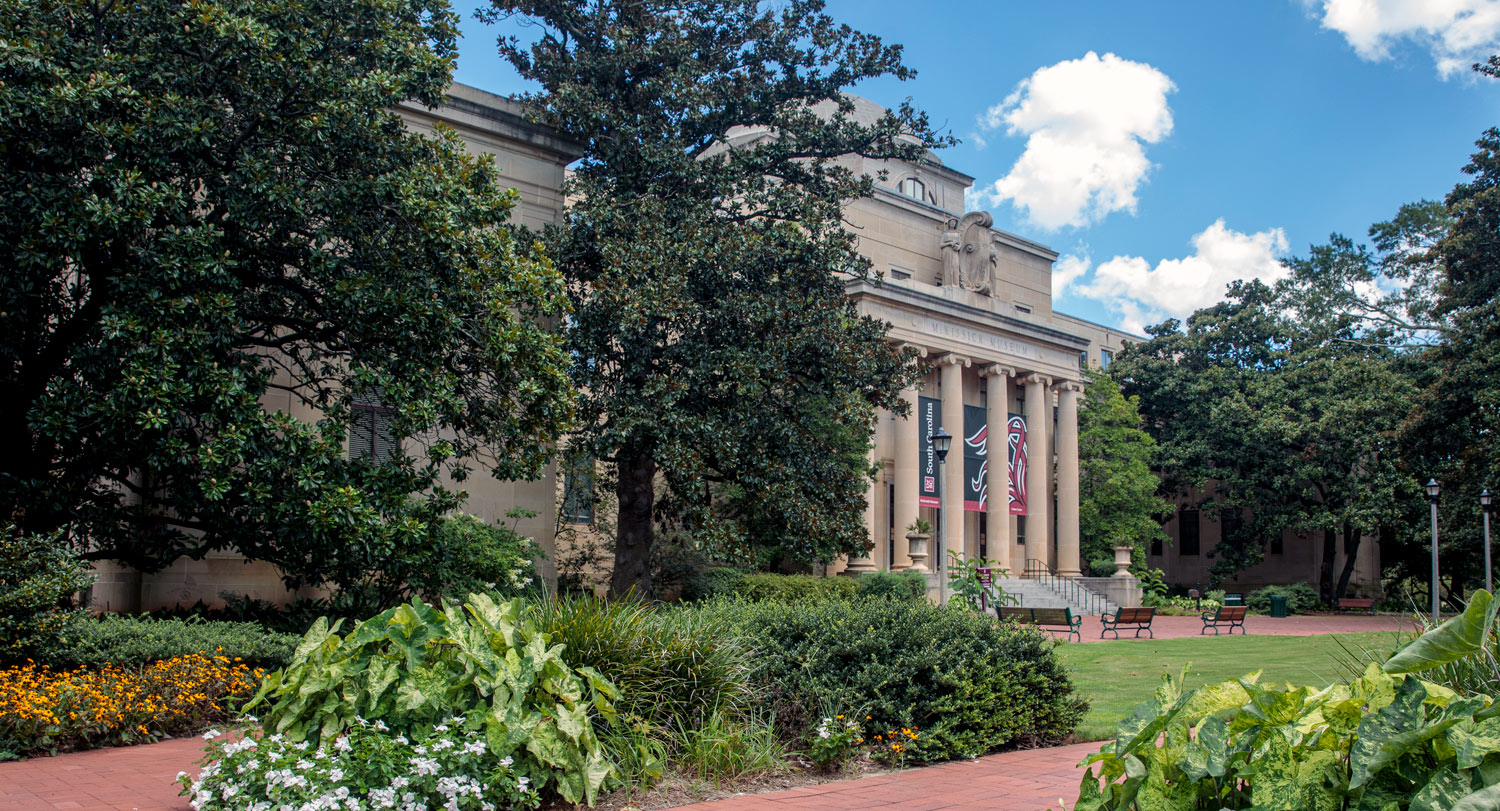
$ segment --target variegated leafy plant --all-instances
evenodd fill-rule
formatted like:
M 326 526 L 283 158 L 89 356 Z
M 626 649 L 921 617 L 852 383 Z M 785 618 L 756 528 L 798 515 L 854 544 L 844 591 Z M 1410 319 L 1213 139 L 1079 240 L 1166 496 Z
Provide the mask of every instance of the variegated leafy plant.
M 340 637 L 339 624 L 320 619 L 306 635 L 288 666 L 268 676 L 250 707 L 264 706 L 264 731 L 315 744 L 331 740 L 363 719 L 381 722 L 393 735 L 410 734 L 458 716 L 469 729 L 482 731 L 489 750 L 498 758 L 513 758 L 515 773 L 528 777 L 539 790 L 551 789 L 567 801 L 592 803 L 600 790 L 618 772 L 596 737 L 594 722 L 614 723 L 617 689 L 593 668 L 568 666 L 563 645 L 555 645 L 523 616 L 521 601 L 497 602 L 487 595 L 473 594 L 462 607 L 445 602 L 439 610 L 418 600 L 382 612 Z
M 1120 724 L 1116 740 L 1091 758 L 1074 811 L 1215 811 L 1219 809 L 1343 811 L 1476 811 L 1500 808 L 1500 707 L 1491 696 L 1462 694 L 1414 675 L 1472 655 L 1481 655 L 1500 604 L 1481 590 L 1463 613 L 1422 635 L 1382 664 L 1371 664 L 1359 679 L 1321 689 L 1259 683 L 1259 673 L 1184 693 L 1181 679 L 1166 678 L 1153 698 Z

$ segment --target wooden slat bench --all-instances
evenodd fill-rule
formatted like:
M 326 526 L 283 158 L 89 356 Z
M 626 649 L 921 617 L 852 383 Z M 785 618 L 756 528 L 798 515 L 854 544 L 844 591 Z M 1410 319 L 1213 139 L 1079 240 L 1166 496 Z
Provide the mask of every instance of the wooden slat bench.
M 1100 638 L 1103 639 L 1105 633 L 1113 632 L 1118 640 L 1120 626 L 1134 627 L 1136 639 L 1143 630 L 1147 632 L 1150 637 L 1154 639 L 1154 632 L 1151 627 L 1154 616 L 1155 607 L 1119 607 L 1112 615 L 1108 613 L 1101 615 L 1101 621 L 1103 625 Z
M 1337 602 L 1337 607 L 1340 611 L 1357 609 L 1369 611 L 1373 612 L 1374 598 L 1346 598 L 1340 598 Z
M 1220 627 L 1228 627 L 1228 633 L 1232 636 L 1234 628 L 1238 627 L 1243 635 L 1247 633 L 1244 624 L 1247 608 L 1243 606 L 1222 606 L 1211 612 L 1204 612 L 1201 616 L 1204 625 L 1199 635 L 1205 634 L 1208 629 L 1212 628 L 1218 636 Z
M 1042 626 L 1061 626 L 1066 629 L 1070 639 L 1076 636 L 1081 643 L 1081 633 L 1082 617 L 1073 616 L 1070 608 L 1034 608 L 1010 606 L 997 606 L 997 614 L 1001 620 Z

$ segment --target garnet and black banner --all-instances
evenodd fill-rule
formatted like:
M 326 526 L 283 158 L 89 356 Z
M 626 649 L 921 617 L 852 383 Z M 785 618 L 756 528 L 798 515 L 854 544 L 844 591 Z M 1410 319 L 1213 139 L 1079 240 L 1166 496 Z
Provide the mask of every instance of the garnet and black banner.
M 965 405 L 964 410 L 964 430 L 961 438 L 964 479 L 963 510 L 973 512 L 986 512 L 988 505 L 988 456 L 989 438 L 985 407 Z M 920 396 L 913 418 L 918 420 L 919 438 L 918 503 L 920 507 L 939 508 L 940 504 L 937 460 L 930 439 L 942 424 L 940 399 Z M 1010 413 L 1005 433 L 1009 484 L 1007 501 L 1009 515 L 1026 515 L 1026 421 L 1022 415 Z
M 920 454 L 918 475 L 919 493 L 918 503 L 920 507 L 939 508 L 940 504 L 938 493 L 938 467 L 935 453 L 932 447 L 931 439 L 941 425 L 941 401 L 935 398 L 919 397 L 916 414 L 911 417 L 918 420 Z
M 1007 441 L 1009 472 L 1009 514 L 1014 515 L 1027 515 L 1027 493 L 1026 489 L 1027 467 L 1027 455 L 1026 451 L 1027 427 L 1024 416 L 1013 413 L 1009 415 L 1007 429 Z
M 963 459 L 965 479 L 964 510 L 972 512 L 985 512 L 987 501 L 987 434 L 986 411 L 984 407 L 965 405 L 964 410 Z

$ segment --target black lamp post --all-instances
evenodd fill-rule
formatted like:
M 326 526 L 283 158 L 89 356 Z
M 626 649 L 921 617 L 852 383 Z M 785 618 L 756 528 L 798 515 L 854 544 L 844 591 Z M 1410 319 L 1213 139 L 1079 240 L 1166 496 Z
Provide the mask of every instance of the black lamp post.
M 1437 506 L 1440 495 L 1441 485 L 1434 477 L 1424 486 L 1430 502 L 1431 530 L 1431 570 L 1432 614 L 1434 627 L 1440 622 L 1439 583 L 1438 521 Z
M 1490 515 L 1492 508 L 1492 495 L 1486 487 L 1481 493 L 1479 498 L 1483 514 L 1483 527 L 1485 558 L 1486 590 L 1493 594 L 1491 558 L 1490 529 Z
M 933 554 L 937 562 L 932 571 L 944 572 L 946 564 L 946 546 L 944 542 L 948 509 L 945 499 L 945 459 L 951 447 L 953 437 L 941 425 L 931 437 L 930 441 L 938 462 L 938 498 L 939 502 L 938 519 L 938 531 L 936 541 L 936 546 L 943 549 L 943 555 Z M 946 602 L 947 580 L 940 573 L 939 577 L 941 598 Z

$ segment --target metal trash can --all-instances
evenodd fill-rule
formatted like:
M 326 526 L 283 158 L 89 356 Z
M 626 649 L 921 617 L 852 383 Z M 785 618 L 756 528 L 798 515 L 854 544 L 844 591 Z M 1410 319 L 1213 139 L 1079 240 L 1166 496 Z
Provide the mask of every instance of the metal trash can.
M 1288 599 L 1286 595 L 1276 594 L 1270 595 L 1270 616 L 1274 618 L 1283 618 L 1287 617 L 1287 611 Z
M 1229 606 L 1241 606 L 1245 605 L 1244 600 L 1244 595 L 1241 593 L 1231 593 L 1225 595 L 1224 605 Z

